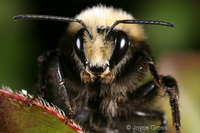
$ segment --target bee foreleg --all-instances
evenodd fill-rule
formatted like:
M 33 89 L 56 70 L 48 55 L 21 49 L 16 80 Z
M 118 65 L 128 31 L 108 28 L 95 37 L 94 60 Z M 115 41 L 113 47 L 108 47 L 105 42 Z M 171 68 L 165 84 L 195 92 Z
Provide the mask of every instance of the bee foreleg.
M 148 54 L 144 52 L 143 54 L 145 61 L 145 65 L 147 65 L 151 74 L 156 85 L 160 88 L 161 88 L 169 95 L 170 99 L 170 105 L 172 110 L 173 122 L 174 125 L 176 129 L 176 132 L 179 133 L 180 131 L 180 115 L 178 101 L 178 95 L 179 97 L 178 88 L 175 79 L 172 78 L 168 76 L 169 77 L 164 77 L 162 78 L 158 73 L 156 69 L 155 64 L 151 56 Z
M 65 82 L 65 78 L 62 70 L 61 67 L 58 57 L 56 59 L 56 65 L 57 69 L 56 73 L 57 77 L 56 78 L 58 85 L 59 90 L 59 94 L 64 101 L 65 101 L 65 105 L 66 105 L 69 112 L 68 117 L 70 118 L 74 115 L 76 108 L 75 102 L 72 100 L 70 95 L 69 88 L 66 87 Z
M 52 51 L 49 51 L 44 54 L 38 58 L 39 66 L 39 93 L 38 95 L 33 98 L 35 98 L 38 96 L 43 97 L 46 93 L 47 95 L 48 88 L 47 86 L 49 78 L 49 70 L 52 63 L 55 64 L 54 69 L 54 73 L 55 71 L 54 77 L 56 85 L 58 88 L 58 93 L 63 100 L 65 101 L 65 106 L 66 104 L 69 114 L 66 116 L 71 117 L 73 116 L 76 106 L 75 108 L 75 103 L 71 100 L 69 91 L 67 87 L 65 85 L 64 75 L 61 68 L 60 64 L 59 57 L 56 50 Z

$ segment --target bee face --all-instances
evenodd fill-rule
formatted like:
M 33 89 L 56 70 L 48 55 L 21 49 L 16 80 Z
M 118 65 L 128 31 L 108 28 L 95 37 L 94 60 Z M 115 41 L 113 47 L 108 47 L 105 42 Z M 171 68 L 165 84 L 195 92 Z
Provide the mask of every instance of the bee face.
M 107 37 L 106 39 L 106 35 L 108 28 L 101 26 L 96 28 L 96 29 L 92 31 L 94 38 L 91 40 L 87 34 L 84 29 L 80 29 L 76 34 L 75 37 L 75 41 L 74 45 L 75 53 L 78 57 L 81 62 L 84 66 L 84 72 L 90 80 L 88 81 L 94 81 L 96 77 L 100 77 L 102 81 L 106 81 L 104 82 L 108 83 L 113 81 L 115 76 L 112 70 L 123 58 L 127 52 L 129 47 L 130 41 L 128 36 L 124 31 L 120 30 L 113 30 L 108 39 Z M 80 75 L 82 76 L 84 82 L 85 78 L 84 80 L 85 75 Z
M 90 81 L 94 81 L 94 78 L 98 77 L 103 78 L 107 77 L 106 75 L 112 75 L 112 77 L 108 77 L 112 79 L 111 82 L 114 78 L 114 74 L 113 70 L 120 62 L 126 55 L 131 43 L 129 42 L 132 40 L 143 40 L 145 35 L 144 35 L 142 27 L 139 25 L 134 25 L 130 26 L 130 25 L 121 24 L 112 30 L 108 38 L 105 37 L 109 29 L 113 24 L 117 20 L 129 19 L 133 19 L 133 17 L 125 12 L 111 8 L 100 7 L 88 10 L 83 12 L 75 18 L 82 20 L 87 26 L 90 30 L 94 38 L 91 39 L 85 29 L 80 26 L 80 24 L 75 23 L 71 23 L 68 29 L 68 33 L 73 33 L 75 37 L 74 46 L 75 56 L 79 58 L 74 58 L 84 66 L 84 70 L 83 70 L 85 74 L 89 75 Z M 81 73 L 81 77 L 88 77 Z

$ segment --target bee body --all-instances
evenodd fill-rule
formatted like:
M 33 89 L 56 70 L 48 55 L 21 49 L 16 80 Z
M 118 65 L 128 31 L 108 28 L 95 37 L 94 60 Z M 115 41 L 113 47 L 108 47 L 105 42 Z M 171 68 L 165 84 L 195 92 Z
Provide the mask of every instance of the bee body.
M 162 76 L 158 75 L 153 58 L 152 58 L 149 46 L 145 41 L 146 36 L 144 32 L 143 28 L 140 24 L 153 24 L 169 26 L 173 26 L 172 24 L 161 21 L 137 20 L 131 15 L 120 9 L 115 9 L 112 7 L 96 6 L 83 11 L 74 18 L 34 15 L 25 15 L 17 16 L 13 19 L 40 19 L 70 22 L 66 33 L 60 42 L 59 48 L 55 50 L 47 52 L 39 58 L 39 78 L 38 87 L 41 93 L 46 93 L 44 98 L 62 108 L 65 112 L 88 132 L 114 133 L 137 132 L 144 132 L 127 128 L 127 125 L 132 126 L 142 126 L 147 125 L 146 120 L 151 119 L 161 121 L 160 127 L 165 127 L 160 132 L 165 132 L 166 122 L 164 114 L 155 108 L 155 100 L 161 91 L 165 91 L 170 97 L 170 103 L 172 110 L 173 120 L 177 133 L 180 132 L 180 120 L 178 104 L 178 88 L 175 80 L 168 76 Z M 138 84 L 143 81 L 149 71 L 152 76 L 153 80 L 141 86 Z M 44 92 L 48 89 L 48 93 Z

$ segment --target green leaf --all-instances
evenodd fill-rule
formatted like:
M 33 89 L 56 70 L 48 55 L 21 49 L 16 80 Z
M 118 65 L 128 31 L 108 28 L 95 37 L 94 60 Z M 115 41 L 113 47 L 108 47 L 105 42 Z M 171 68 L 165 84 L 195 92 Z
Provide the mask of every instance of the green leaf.
M 41 99 L 39 100 L 35 100 L 29 104 L 30 98 L 22 94 L 13 93 L 13 92 L 1 89 L 0 90 L 0 133 L 78 133 L 83 133 L 80 127 L 75 124 L 71 119 L 67 119 L 64 115 L 61 110 L 59 110 L 56 108 L 51 106 L 45 101 Z

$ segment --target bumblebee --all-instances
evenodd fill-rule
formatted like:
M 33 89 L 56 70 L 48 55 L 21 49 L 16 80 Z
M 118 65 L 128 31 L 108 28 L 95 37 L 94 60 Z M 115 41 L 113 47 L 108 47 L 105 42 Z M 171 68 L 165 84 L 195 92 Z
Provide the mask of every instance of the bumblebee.
M 70 22 L 66 32 L 61 41 L 57 49 L 46 52 L 38 58 L 39 66 L 39 81 L 38 79 L 39 96 L 43 96 L 48 101 L 52 102 L 65 111 L 67 115 L 83 127 L 86 132 L 107 133 L 146 132 L 138 128 L 147 125 L 147 121 L 154 120 L 160 121 L 160 127 L 156 132 L 162 133 L 166 131 L 166 123 L 165 114 L 157 109 L 155 99 L 163 92 L 169 96 L 169 101 L 171 108 L 173 120 L 173 124 L 176 130 L 176 133 L 180 133 L 180 115 L 178 101 L 178 89 L 176 81 L 170 76 L 159 75 L 156 68 L 154 59 L 152 57 L 149 45 L 145 42 L 146 36 L 143 28 L 140 24 L 152 24 L 173 27 L 174 25 L 170 23 L 162 21 L 146 20 L 137 20 L 130 14 L 120 9 L 100 5 L 84 10 L 74 18 L 43 15 L 34 15 L 28 14 L 15 16 L 14 20 L 26 19 L 47 20 L 65 22 Z M 140 85 L 148 73 L 152 75 L 152 80 L 142 85 Z M 137 129 L 132 127 L 138 127 Z

